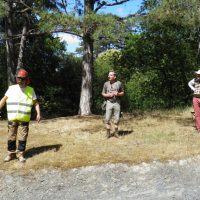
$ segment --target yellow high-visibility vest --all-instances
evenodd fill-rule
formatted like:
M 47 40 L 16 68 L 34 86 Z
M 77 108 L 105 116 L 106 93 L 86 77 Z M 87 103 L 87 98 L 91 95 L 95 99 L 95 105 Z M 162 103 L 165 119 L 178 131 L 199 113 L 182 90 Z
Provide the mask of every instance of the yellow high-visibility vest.
M 7 111 L 8 119 L 9 121 L 13 121 L 15 120 L 25 122 L 29 122 L 31 117 L 31 111 L 33 104 L 33 98 L 32 100 L 33 94 L 33 88 L 26 86 L 26 88 L 23 92 L 19 93 L 16 93 L 16 87 L 20 87 L 18 85 L 14 85 L 9 87 L 9 89 L 13 90 L 13 96 L 12 94 L 10 98 L 9 96 L 6 102 L 7 104 Z

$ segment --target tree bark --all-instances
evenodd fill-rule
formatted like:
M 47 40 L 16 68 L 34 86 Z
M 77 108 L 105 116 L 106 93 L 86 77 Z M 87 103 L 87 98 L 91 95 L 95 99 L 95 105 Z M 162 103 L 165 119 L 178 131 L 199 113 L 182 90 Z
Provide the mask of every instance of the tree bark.
M 13 35 L 13 23 L 12 6 L 13 2 L 9 0 L 7 0 L 7 15 L 5 20 L 6 36 L 6 42 L 7 60 L 7 68 L 8 86 L 9 86 L 15 83 L 15 75 L 16 71 L 15 56 L 14 44 Z
M 84 51 L 83 54 L 83 62 L 82 81 L 80 99 L 79 110 L 79 114 L 82 116 L 91 114 L 92 98 L 92 77 L 93 57 L 93 41 L 92 36 L 93 32 L 92 31 L 89 27 L 89 25 L 85 25 L 84 29 L 83 40 Z M 84 5 L 84 12 L 85 16 L 94 11 L 94 0 L 85 0 Z
M 84 47 L 83 63 L 82 80 L 81 90 L 80 101 L 79 110 L 79 114 L 83 116 L 84 115 L 89 115 L 91 114 L 92 96 L 92 76 L 93 58 L 93 41 L 90 36 L 91 35 L 85 35 L 83 39 Z
M 27 28 L 26 23 L 23 27 L 21 39 L 19 51 L 18 61 L 17 65 L 17 69 L 21 68 L 23 65 L 23 54 L 26 40 L 26 36 L 25 36 L 27 32 Z

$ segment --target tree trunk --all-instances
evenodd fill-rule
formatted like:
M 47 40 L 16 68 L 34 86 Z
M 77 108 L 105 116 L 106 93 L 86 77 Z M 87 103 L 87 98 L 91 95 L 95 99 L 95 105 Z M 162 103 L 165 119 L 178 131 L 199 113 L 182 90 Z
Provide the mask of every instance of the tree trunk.
M 93 41 L 88 33 L 83 39 L 84 47 L 83 64 L 82 81 L 81 90 L 80 101 L 79 110 L 79 114 L 83 116 L 84 115 L 89 115 L 91 114 L 92 96 L 92 75 L 93 57 Z
M 12 7 L 12 1 L 8 0 L 7 1 L 7 14 L 5 22 L 6 36 L 6 42 L 7 60 L 7 72 L 8 82 L 8 86 L 14 84 L 15 82 L 15 75 L 16 71 L 15 56 L 14 46 L 13 33 L 13 24 Z
M 93 33 L 88 24 L 85 28 L 84 26 L 83 44 L 84 48 L 83 57 L 83 64 L 82 81 L 80 99 L 79 110 L 79 114 L 82 116 L 91 114 L 92 96 L 92 77 L 93 57 L 93 42 L 92 35 Z M 94 0 L 85 0 L 84 5 L 84 10 L 85 16 L 87 15 L 94 10 Z
M 26 36 L 25 36 L 27 32 L 27 28 L 26 23 L 23 27 L 21 39 L 19 51 L 18 61 L 17 65 L 17 69 L 21 68 L 23 65 L 23 54 L 26 40 Z

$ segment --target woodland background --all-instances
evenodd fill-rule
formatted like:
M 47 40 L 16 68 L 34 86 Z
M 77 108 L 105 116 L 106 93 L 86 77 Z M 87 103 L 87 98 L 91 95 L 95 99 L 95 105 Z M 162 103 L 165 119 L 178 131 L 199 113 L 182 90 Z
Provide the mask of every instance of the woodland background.
M 0 96 L 3 96 L 9 85 L 14 84 L 16 70 L 22 66 L 30 73 L 31 85 L 35 90 L 41 105 L 43 117 L 48 118 L 80 114 L 80 115 L 101 114 L 101 105 L 103 101 L 101 91 L 109 70 L 114 69 L 117 73 L 117 79 L 123 82 L 126 93 L 122 100 L 122 110 L 130 113 L 137 111 L 178 108 L 183 108 L 191 104 L 192 95 L 187 82 L 194 77 L 194 71 L 198 70 L 200 65 L 200 4 L 198 0 L 144 0 L 139 10 L 125 17 L 120 17 L 111 13 L 107 15 L 100 11 L 103 7 L 119 5 L 129 0 L 115 1 L 87 0 L 83 1 L 75 0 L 68 1 L 64 0 L 0 0 Z M 63 32 L 78 36 L 82 39 L 81 47 L 77 50 L 77 54 L 72 54 L 67 51 L 67 45 L 52 35 L 59 32 Z

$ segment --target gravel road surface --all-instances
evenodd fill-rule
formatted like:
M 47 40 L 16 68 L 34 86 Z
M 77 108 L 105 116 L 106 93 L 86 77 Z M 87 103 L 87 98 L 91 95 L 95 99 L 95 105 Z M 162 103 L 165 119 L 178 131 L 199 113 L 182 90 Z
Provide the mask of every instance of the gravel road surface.
M 28 174 L 24 174 L 21 172 L 5 173 L 4 171 L 0 171 L 0 200 L 72 200 L 124 200 L 128 199 L 135 200 L 200 200 L 200 156 L 191 159 L 176 161 L 168 161 L 164 163 L 158 162 L 148 163 L 143 163 L 139 165 L 113 164 L 109 164 L 98 166 L 94 166 L 68 170 L 64 171 L 56 169 L 54 170 L 46 170 L 32 171 Z

